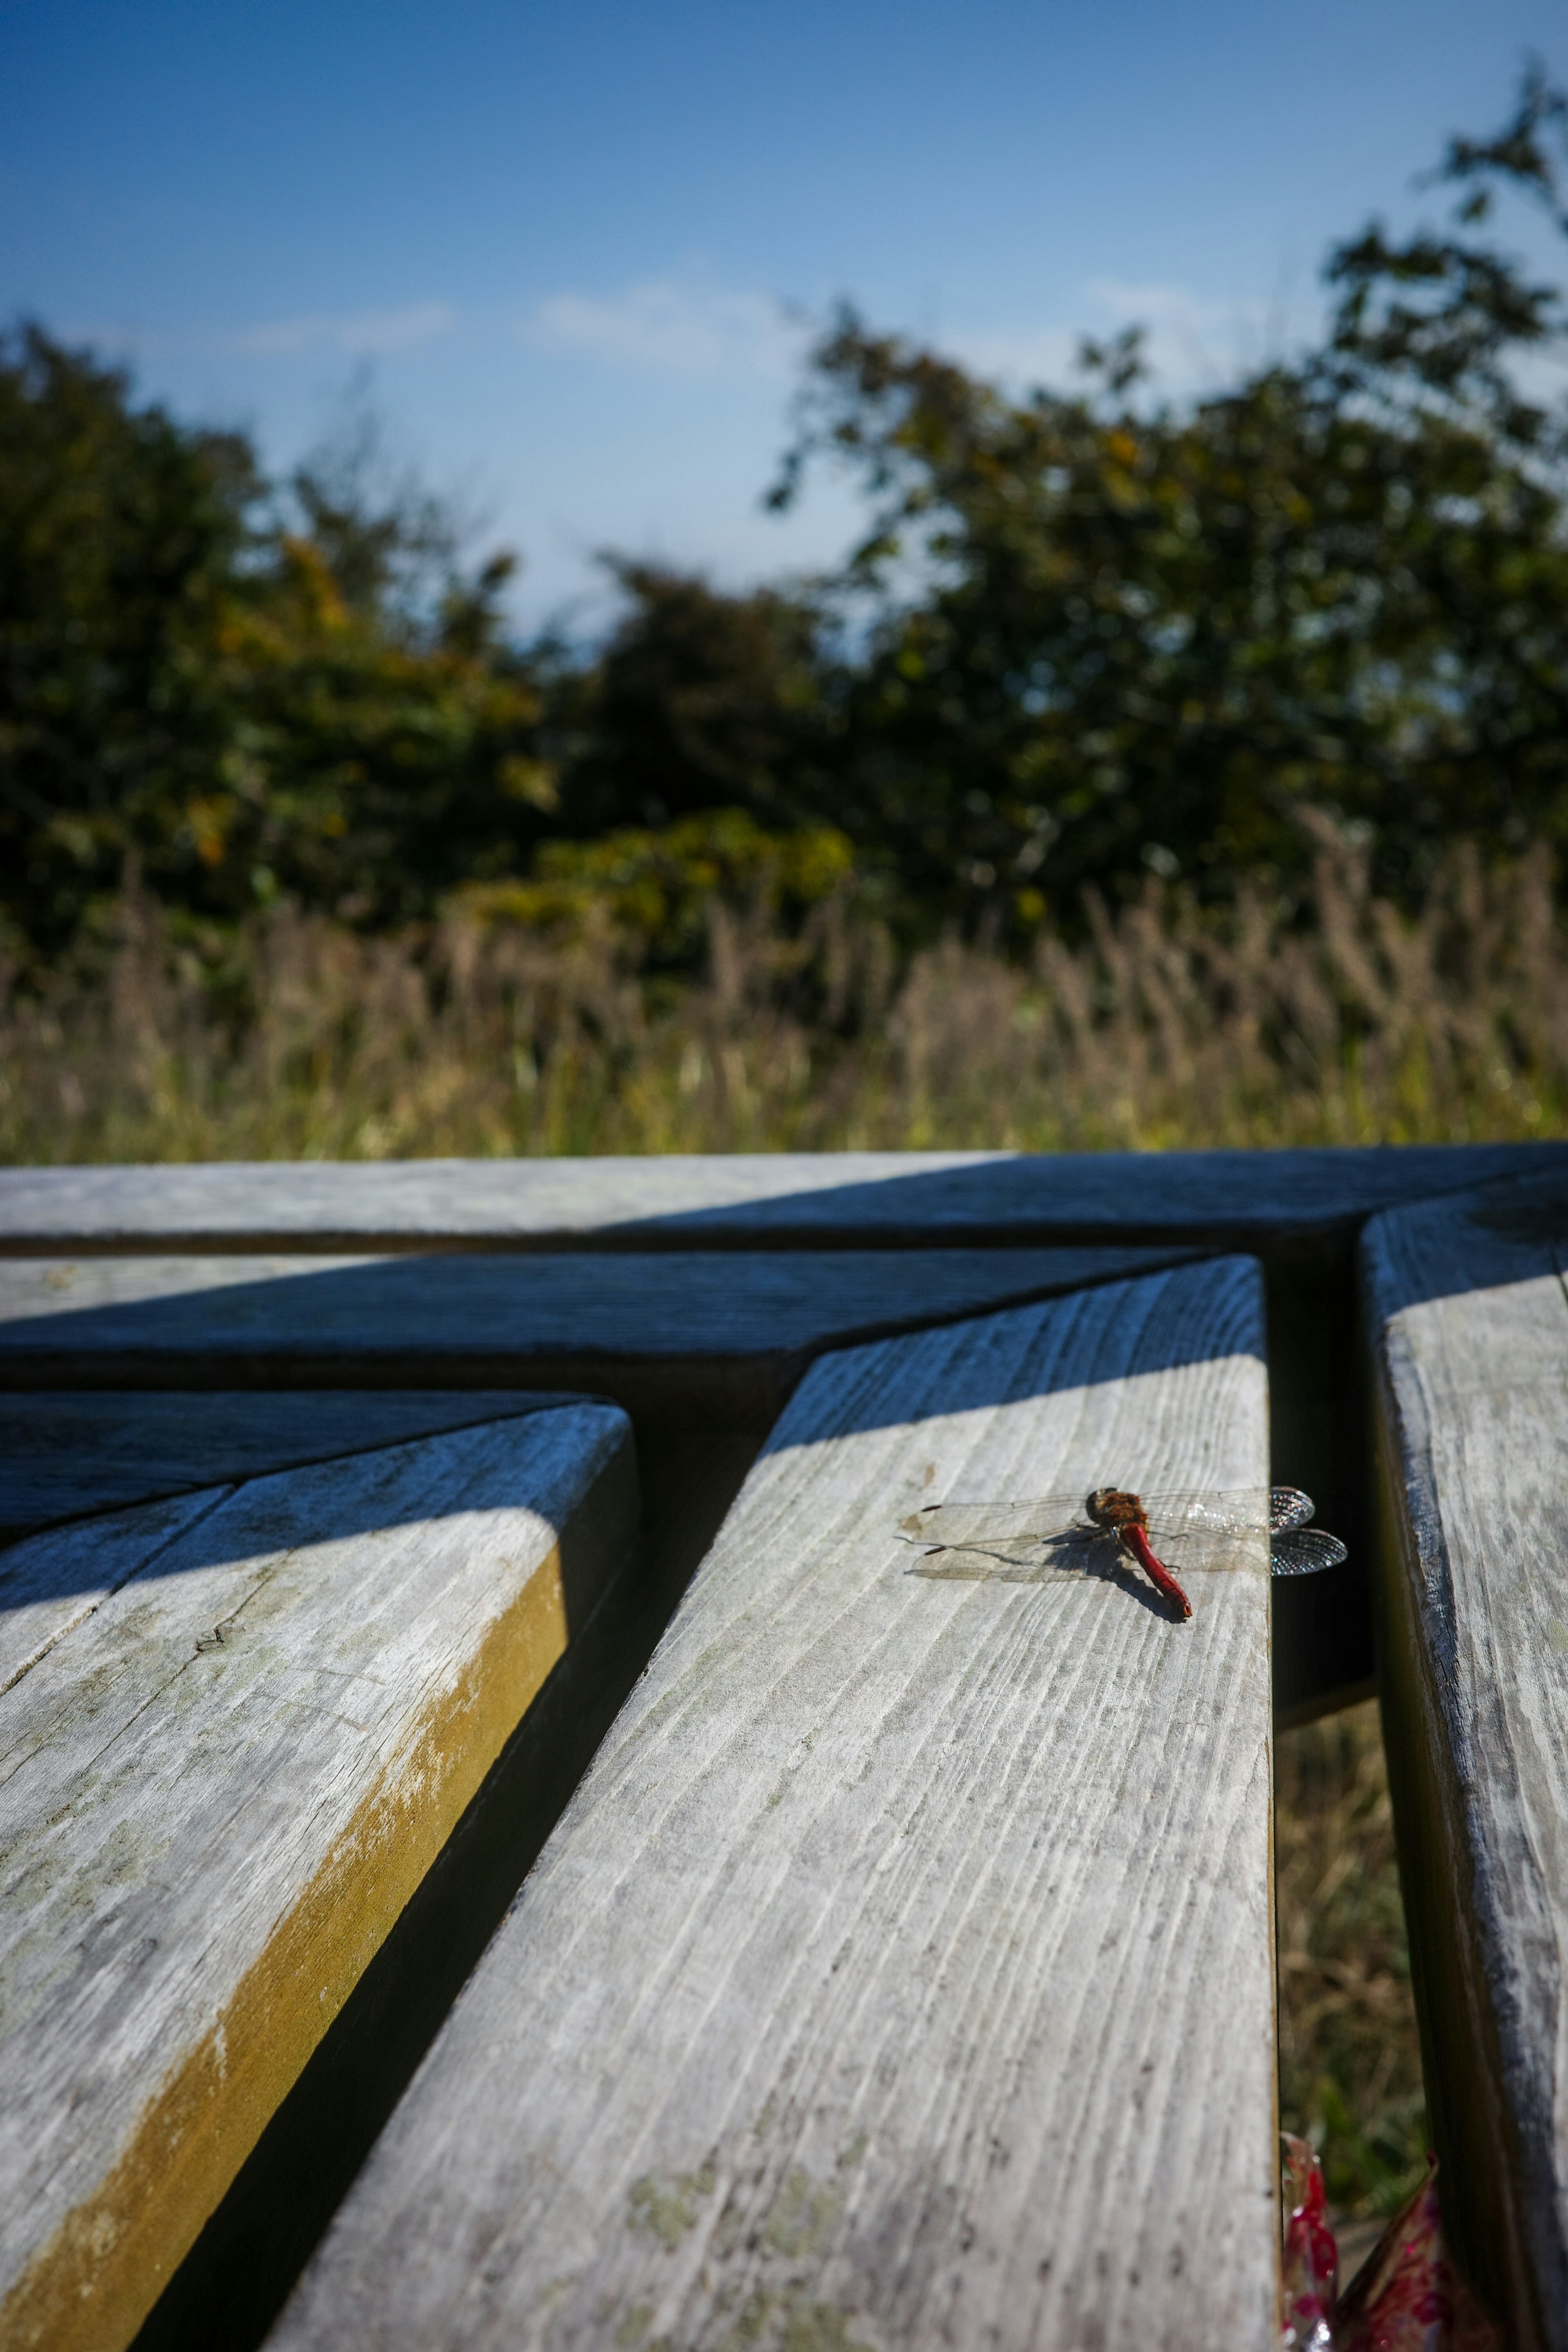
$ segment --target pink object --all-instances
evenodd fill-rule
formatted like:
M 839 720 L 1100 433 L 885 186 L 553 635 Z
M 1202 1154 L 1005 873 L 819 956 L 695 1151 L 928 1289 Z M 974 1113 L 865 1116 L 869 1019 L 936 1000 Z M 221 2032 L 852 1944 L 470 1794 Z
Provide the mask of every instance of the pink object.
M 1434 2158 L 1430 2158 L 1427 2178 L 1380 2240 L 1341 2300 L 1336 2318 L 1335 2352 L 1501 2352 L 1502 2339 L 1452 2268 L 1444 2247 Z
M 1425 2181 L 1384 2233 L 1342 2297 L 1337 2293 L 1337 2248 L 1327 2221 L 1324 2184 L 1317 2156 L 1308 2144 L 1287 2134 L 1286 2193 L 1289 2207 L 1284 2250 L 1284 2352 L 1502 2352 L 1503 2339 L 1451 2267 L 1444 2249 L 1434 2158 Z
M 1336 2352 L 1333 2322 L 1337 2298 L 1338 2246 L 1328 2224 L 1323 2175 L 1316 2152 L 1302 2138 L 1283 2135 L 1287 2156 L 1285 2189 L 1289 2209 L 1283 2259 L 1285 2296 L 1284 2352 Z

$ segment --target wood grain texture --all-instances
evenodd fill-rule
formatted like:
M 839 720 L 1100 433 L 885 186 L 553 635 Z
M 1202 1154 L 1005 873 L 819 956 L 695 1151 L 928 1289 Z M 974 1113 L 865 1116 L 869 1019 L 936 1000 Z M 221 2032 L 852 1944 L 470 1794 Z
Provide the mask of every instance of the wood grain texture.
M 1260 1286 L 1255 1264 L 1234 1258 L 826 1358 L 814 1367 L 748 1480 L 664 1640 L 268 2340 L 275 2352 L 318 2347 L 750 2347 L 777 2352 L 925 2346 L 1271 2352 L 1278 2340 L 1267 1567 L 1194 1576 L 1194 1622 L 1174 1624 L 1133 1579 L 1034 1585 L 922 1578 L 896 1528 L 916 1500 L 1017 1496 L 1115 1477 L 1152 1485 L 1258 1485 L 1268 1475 Z
M 58 1522 L 459 1427 L 571 1402 L 561 1394 L 468 1391 L 317 1391 L 309 1392 L 177 1391 L 128 1394 L 111 1391 L 12 1394 L 0 1411 L 0 1542 Z
M 451 1385 L 594 1390 L 641 1411 L 666 1387 L 685 1389 L 706 1419 L 736 1418 L 770 1427 L 811 1355 L 825 1347 L 1122 1276 L 1183 1255 L 1168 1245 L 1140 1249 L 529 1255 L 431 1255 L 347 1259 L 192 1256 L 0 1261 L 0 1385 L 11 1387 Z
M 20 1543 L 0 1554 L 0 1696 L 6 1693 L 65 1634 L 132 1578 L 150 1569 L 162 1551 L 218 1507 L 232 1490 L 216 1486 L 201 1493 L 165 1499 L 135 1513 L 108 1515 L 68 1547 L 45 1539 Z
M 1445 2207 L 1469 2269 L 1507 2318 L 1510 2345 L 1568 2347 L 1568 2008 L 1562 1994 L 1568 1948 L 1568 1482 L 1563 1470 L 1564 1407 L 1568 1402 L 1568 1182 L 1537 1180 L 1374 1222 L 1365 1238 L 1363 1267 L 1380 1392 L 1387 1536 L 1380 1603 L 1384 1713 L 1432 2118 L 1445 2175 Z
M 1564 1146 L 1534 1145 L 1080 1154 L 899 1152 L 326 1163 L 0 1170 L 0 1249 L 15 1253 L 216 1248 L 342 1250 L 428 1246 L 433 1241 L 499 1248 L 928 1246 L 1154 1239 L 1200 1240 L 1211 1246 L 1255 1246 L 1276 1236 L 1342 1229 L 1388 1205 L 1460 1189 L 1540 1160 L 1568 1164 Z
M 50 1567 L 63 1596 L 92 1591 L 97 1605 L 59 1632 L 0 1700 L 0 2336 L 6 2346 L 103 2352 L 126 2344 L 371 1959 L 583 1616 L 626 1557 L 636 1528 L 636 1480 L 628 1426 L 614 1408 L 586 1402 L 260 1479 L 233 1492 L 74 1526 L 12 1551 L 30 1555 L 35 1596 Z M 102 1591 L 105 1536 L 119 1533 L 118 1575 L 138 1528 L 144 1530 L 144 1564 Z
M 465 1815 L 136 2338 L 133 2352 L 256 2352 L 302 2270 L 649 1657 L 696 1566 L 706 1553 L 763 1441 L 731 1433 L 718 1441 L 687 1430 L 637 1433 L 643 1529 L 635 1578 L 620 1581 L 574 1640 Z

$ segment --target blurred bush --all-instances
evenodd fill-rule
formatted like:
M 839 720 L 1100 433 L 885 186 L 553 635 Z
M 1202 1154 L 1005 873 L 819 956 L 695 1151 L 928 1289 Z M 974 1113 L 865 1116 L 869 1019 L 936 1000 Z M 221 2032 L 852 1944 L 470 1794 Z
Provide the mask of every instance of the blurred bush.
M 723 810 L 679 819 L 661 829 L 619 829 L 587 841 L 547 841 L 537 852 L 529 879 L 466 885 L 451 900 L 454 914 L 486 928 L 508 923 L 557 942 L 602 935 L 645 970 L 693 970 L 702 961 L 709 944 L 711 910 L 725 905 L 743 913 L 765 933 L 849 887 L 854 877 L 852 845 L 839 830 L 825 825 L 778 833 L 764 831 L 743 811 Z

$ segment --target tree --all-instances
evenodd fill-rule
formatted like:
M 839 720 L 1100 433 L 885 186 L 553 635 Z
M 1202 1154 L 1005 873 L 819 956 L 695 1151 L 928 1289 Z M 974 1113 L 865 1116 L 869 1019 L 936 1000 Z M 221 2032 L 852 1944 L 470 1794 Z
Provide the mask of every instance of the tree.
M 816 349 L 801 430 L 773 497 L 788 504 L 812 461 L 831 455 L 858 477 L 873 521 L 838 590 L 873 613 L 868 648 L 849 699 L 844 824 L 857 839 L 890 844 L 902 877 L 928 904 L 1027 928 L 1051 905 L 1069 911 L 1082 886 L 1180 873 L 1211 894 L 1262 866 L 1288 877 L 1308 855 L 1297 813 L 1308 805 L 1373 831 L 1384 882 L 1413 889 L 1456 831 L 1510 845 L 1529 833 L 1568 841 L 1568 557 L 1563 425 L 1520 393 L 1517 362 L 1563 332 L 1563 301 L 1477 238 L 1497 184 L 1539 195 L 1563 224 L 1552 145 L 1564 131 L 1564 104 L 1535 72 L 1497 140 L 1453 142 L 1442 175 L 1463 190 L 1455 232 L 1392 245 L 1374 229 L 1331 257 L 1339 306 L 1324 346 L 1184 412 L 1147 400 L 1137 336 L 1085 354 L 1089 388 L 1011 401 L 941 356 L 870 331 L 847 310 Z
M 378 503 L 362 446 L 301 468 L 291 486 L 302 530 L 287 528 L 246 440 L 180 425 L 157 404 L 136 406 L 127 376 L 26 326 L 0 344 L 0 903 L 37 952 L 54 954 L 120 882 L 129 859 L 169 905 L 198 917 L 231 919 L 283 892 L 370 922 L 429 913 L 458 880 L 520 869 L 555 803 L 555 782 L 536 745 L 542 706 L 528 656 L 507 644 L 500 601 L 513 562 L 504 554 L 466 571 L 438 503 L 398 482 Z
M 1568 415 L 1533 395 L 1530 366 L 1568 330 L 1563 299 L 1492 242 L 1499 197 L 1525 198 L 1563 231 L 1568 101 L 1533 68 L 1497 137 L 1452 141 L 1436 178 L 1457 200 L 1452 219 L 1398 242 L 1373 226 L 1329 257 L 1335 308 L 1321 343 L 1186 408 L 1153 397 L 1136 332 L 1085 352 L 1080 387 L 1012 399 L 943 357 L 842 313 L 817 346 L 775 499 L 785 505 L 825 457 L 849 467 L 869 509 L 865 539 L 838 579 L 731 594 L 656 565 L 613 559 L 625 608 L 601 646 L 513 643 L 503 611 L 510 556 L 469 562 L 449 508 L 391 466 L 363 403 L 329 446 L 272 489 L 242 436 L 201 431 L 135 401 L 126 375 L 28 327 L 0 340 L 0 899 L 38 954 L 54 954 L 118 884 L 128 859 L 183 917 L 225 922 L 282 892 L 366 925 L 424 919 L 467 885 L 515 909 L 580 908 L 584 892 L 668 910 L 667 959 L 690 959 L 710 877 L 802 908 L 842 880 L 842 835 L 906 931 L 956 919 L 1023 940 L 1046 918 L 1072 922 L 1085 892 L 1179 877 L 1213 900 L 1260 872 L 1290 890 L 1325 817 L 1373 842 L 1381 887 L 1414 896 L 1455 834 L 1508 849 L 1532 836 L 1568 847 Z
M 0 341 L 0 856 L 6 907 L 37 941 L 58 945 L 95 896 L 117 882 L 128 848 L 163 844 L 166 865 L 195 866 L 201 852 L 184 813 L 207 789 L 230 744 L 220 656 L 222 636 L 246 554 L 260 485 L 251 452 L 239 437 L 184 429 L 157 406 L 133 409 L 124 373 L 61 348 L 31 326 Z
M 805 823 L 828 811 L 835 749 L 827 671 L 818 639 L 820 617 L 808 599 L 773 589 L 727 595 L 696 577 L 623 559 L 609 559 L 626 608 L 596 658 L 563 688 L 556 701 L 563 735 L 562 827 L 588 835 L 616 826 L 658 826 L 702 811 L 738 808 L 764 824 Z

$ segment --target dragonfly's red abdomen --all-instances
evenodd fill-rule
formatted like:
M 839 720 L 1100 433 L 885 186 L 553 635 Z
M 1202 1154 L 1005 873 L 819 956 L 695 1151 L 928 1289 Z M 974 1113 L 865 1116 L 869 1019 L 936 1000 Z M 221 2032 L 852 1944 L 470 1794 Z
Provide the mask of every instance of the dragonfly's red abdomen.
M 1153 1552 L 1144 1527 L 1135 1519 L 1123 1519 L 1117 1529 L 1120 1537 L 1158 1589 L 1170 1601 L 1182 1619 L 1190 1619 L 1193 1614 L 1191 1604 L 1180 1585 Z

